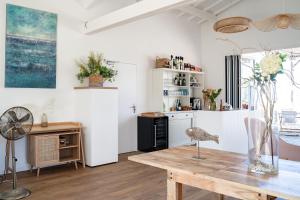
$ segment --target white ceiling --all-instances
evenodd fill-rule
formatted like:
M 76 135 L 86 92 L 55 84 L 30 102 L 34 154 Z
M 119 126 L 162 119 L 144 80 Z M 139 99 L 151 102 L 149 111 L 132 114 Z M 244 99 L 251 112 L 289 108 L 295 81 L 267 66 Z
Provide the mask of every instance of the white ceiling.
M 185 18 L 189 21 L 194 22 L 199 24 L 203 23 L 208 20 L 214 18 L 223 12 L 224 12 L 243 0 L 196 0 L 191 4 L 186 5 L 174 9 L 174 13 L 179 17 Z M 110 9 L 105 12 L 99 12 L 97 17 L 102 16 L 119 9 L 133 4 L 143 0 L 75 0 L 81 7 L 87 10 L 95 10 L 105 4 L 106 5 L 111 4 Z
M 85 27 L 83 31 L 87 34 L 93 33 L 99 31 L 135 21 L 147 16 L 155 15 L 164 12 L 174 13 L 178 17 L 186 19 L 188 21 L 199 25 L 209 20 L 213 20 L 217 18 L 217 16 L 244 0 L 170 0 L 166 1 L 162 0 L 95 0 L 74 0 L 90 17 L 86 20 Z

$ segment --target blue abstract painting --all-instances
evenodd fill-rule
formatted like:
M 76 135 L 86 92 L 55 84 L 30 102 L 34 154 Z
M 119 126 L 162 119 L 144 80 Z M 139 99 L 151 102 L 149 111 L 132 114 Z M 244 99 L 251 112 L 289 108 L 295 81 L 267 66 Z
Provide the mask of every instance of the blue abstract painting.
M 57 15 L 52 13 L 32 9 L 14 5 L 7 4 L 6 9 L 7 16 L 6 21 L 6 39 L 5 68 L 5 87 L 10 88 L 56 88 L 56 48 L 57 26 Z

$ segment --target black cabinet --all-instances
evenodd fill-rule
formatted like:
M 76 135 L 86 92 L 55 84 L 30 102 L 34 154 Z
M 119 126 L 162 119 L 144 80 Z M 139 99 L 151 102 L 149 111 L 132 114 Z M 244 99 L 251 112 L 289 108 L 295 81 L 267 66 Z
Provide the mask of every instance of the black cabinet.
M 138 119 L 138 150 L 147 152 L 151 151 L 160 150 L 168 148 L 168 118 L 167 116 L 154 118 L 148 117 L 139 116 Z

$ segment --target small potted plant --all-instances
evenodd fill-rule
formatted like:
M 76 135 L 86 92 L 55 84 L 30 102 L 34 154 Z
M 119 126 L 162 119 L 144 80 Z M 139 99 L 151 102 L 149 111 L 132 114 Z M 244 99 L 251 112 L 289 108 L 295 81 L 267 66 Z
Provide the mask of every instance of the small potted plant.
M 79 73 L 76 75 L 78 79 L 82 84 L 85 78 L 89 78 L 89 87 L 103 87 L 103 82 L 108 81 L 113 82 L 116 75 L 117 75 L 117 71 L 112 68 L 105 65 L 104 62 L 103 55 L 97 53 L 91 52 L 87 59 L 88 60 L 81 60 L 76 62 L 77 65 L 80 69 Z
M 223 89 L 205 89 L 207 90 L 203 90 L 202 92 L 204 96 L 204 98 L 205 98 L 209 100 L 209 110 L 215 111 L 216 109 L 216 101 L 215 101 L 217 97 L 218 97 L 222 90 Z

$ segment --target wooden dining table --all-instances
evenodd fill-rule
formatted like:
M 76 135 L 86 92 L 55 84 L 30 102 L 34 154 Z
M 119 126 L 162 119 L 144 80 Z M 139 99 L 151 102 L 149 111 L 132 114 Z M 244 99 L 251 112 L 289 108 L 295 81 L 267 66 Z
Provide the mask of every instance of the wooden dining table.
M 135 162 L 166 170 L 167 172 L 167 200 L 183 200 L 182 189 L 183 185 L 187 185 L 217 193 L 222 200 L 224 196 L 228 196 L 240 199 L 251 200 L 265 200 L 279 198 L 295 200 L 300 200 L 300 163 L 292 161 L 282 160 L 279 161 L 279 173 L 276 175 L 259 175 L 248 172 L 247 159 L 247 155 L 211 149 L 201 148 L 200 152 L 203 159 L 194 159 L 193 156 L 197 155 L 197 148 L 194 146 L 184 146 L 173 148 L 154 152 L 131 156 L 128 159 Z

